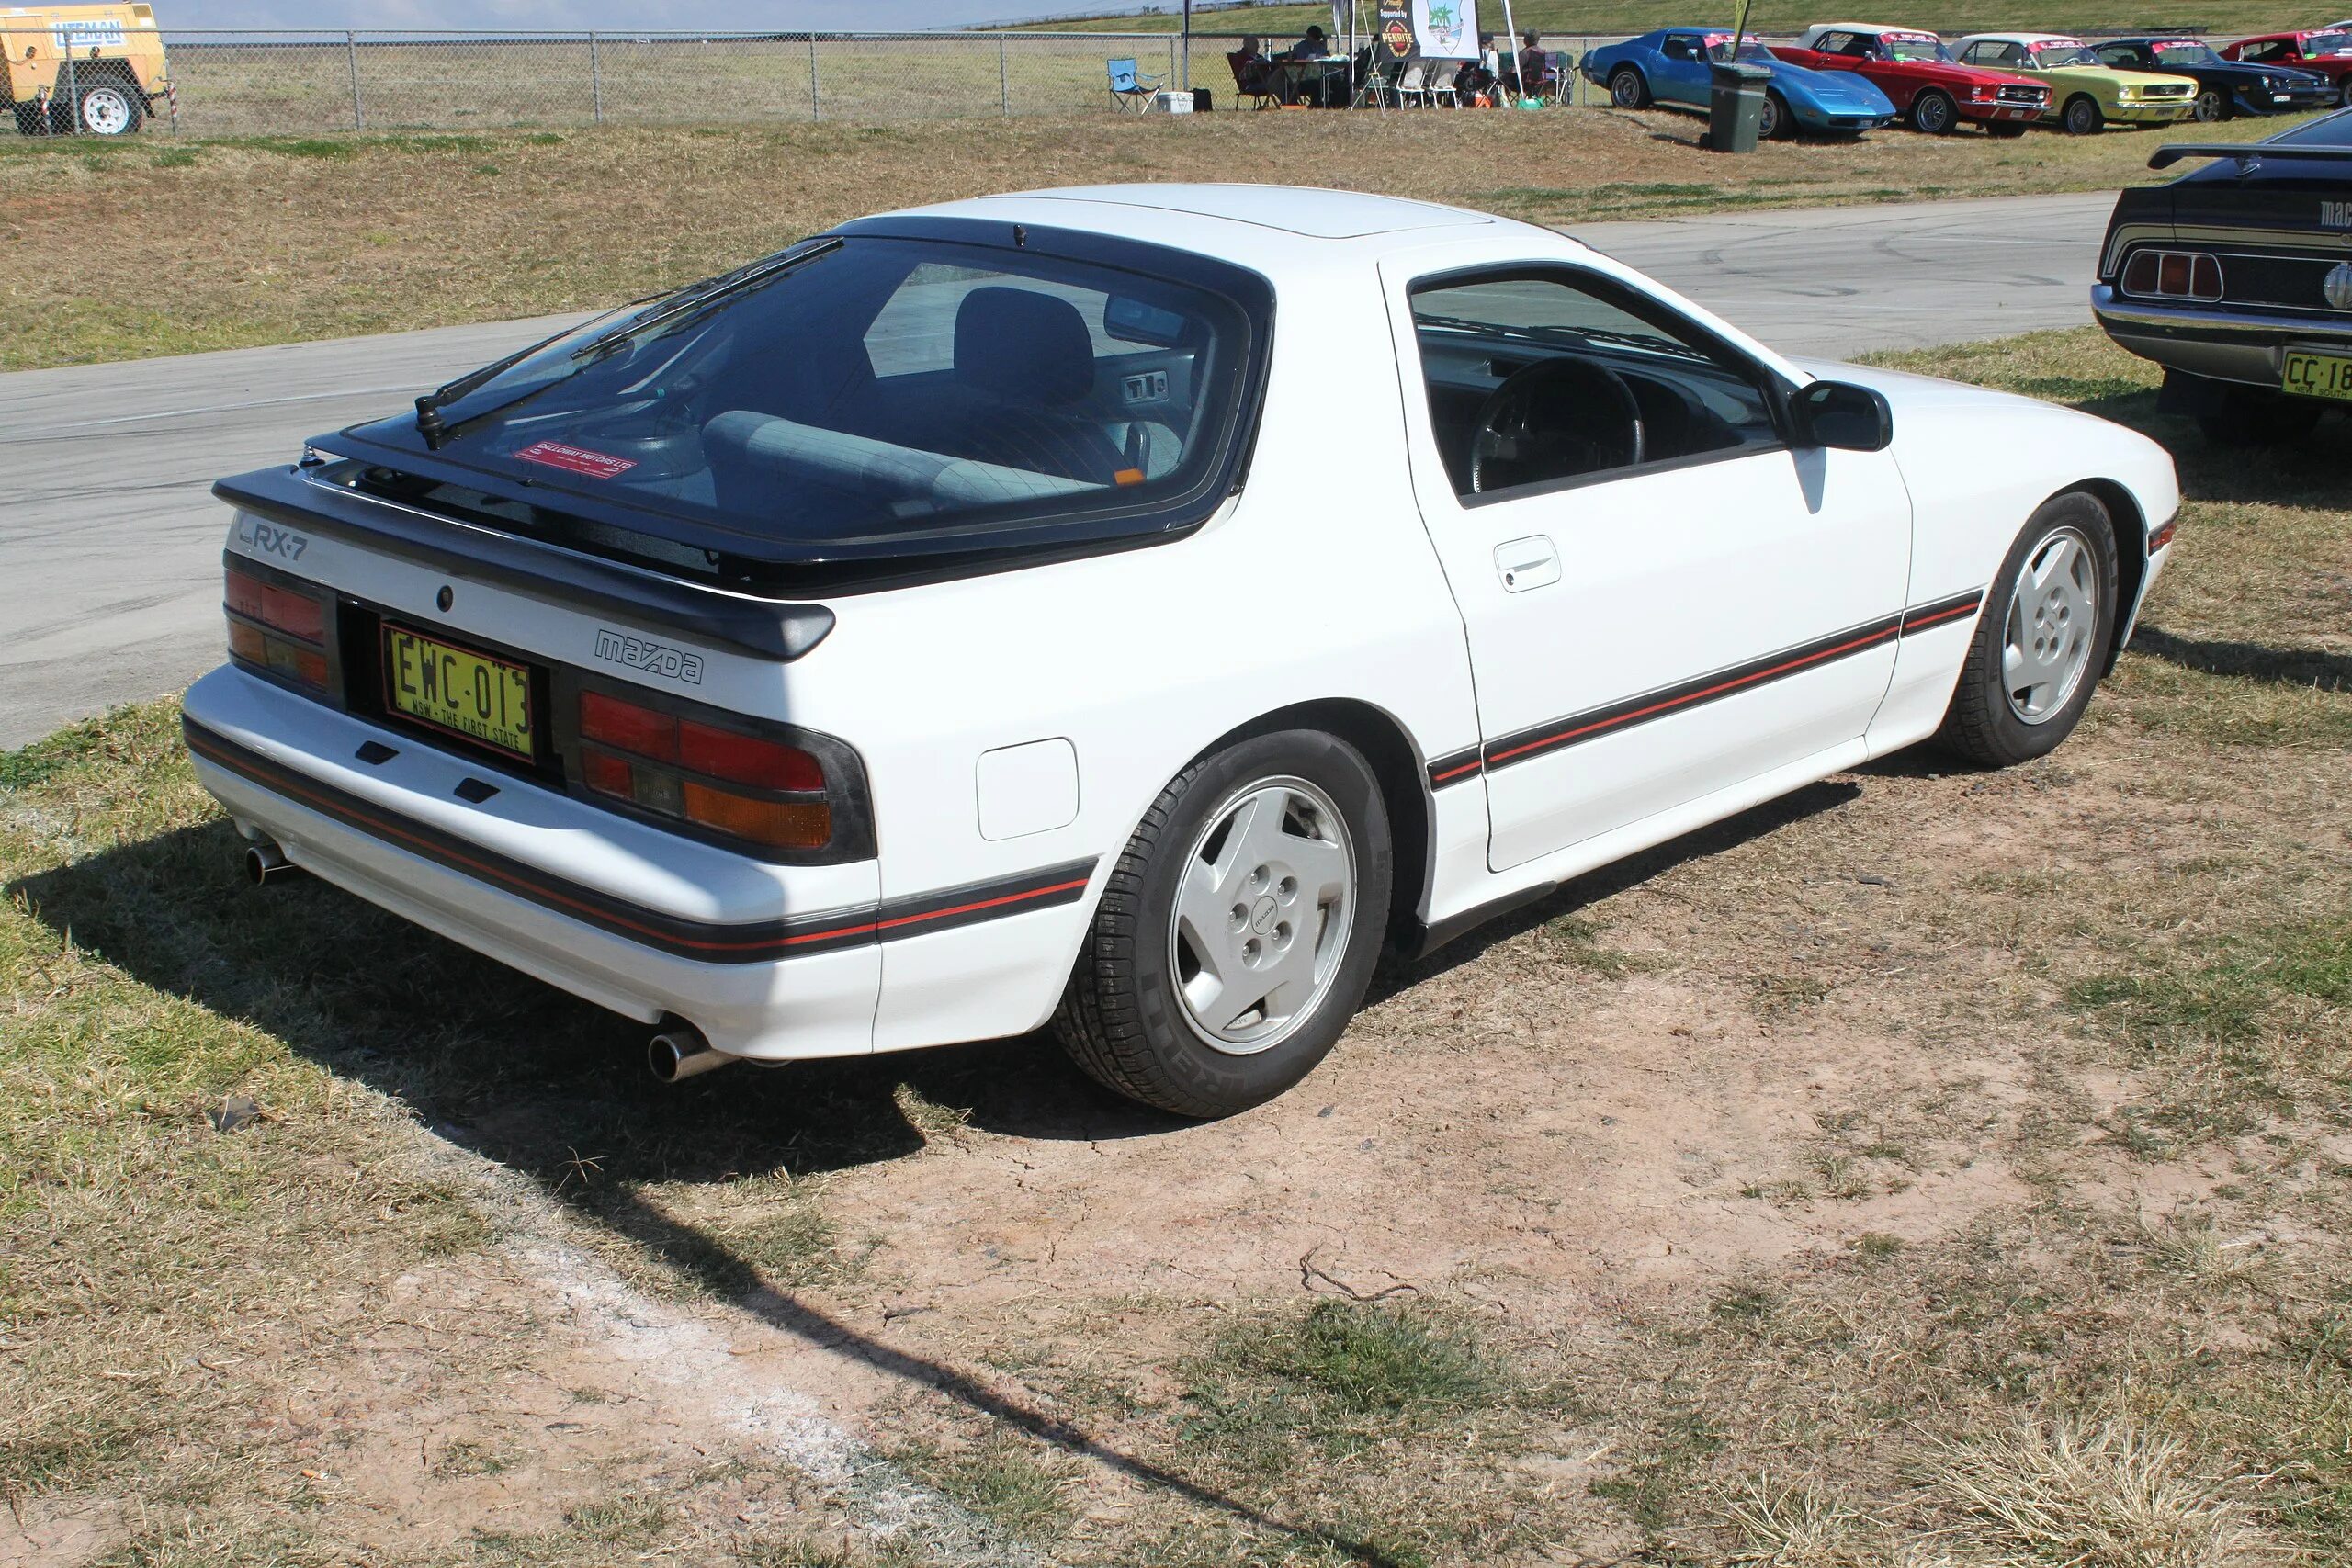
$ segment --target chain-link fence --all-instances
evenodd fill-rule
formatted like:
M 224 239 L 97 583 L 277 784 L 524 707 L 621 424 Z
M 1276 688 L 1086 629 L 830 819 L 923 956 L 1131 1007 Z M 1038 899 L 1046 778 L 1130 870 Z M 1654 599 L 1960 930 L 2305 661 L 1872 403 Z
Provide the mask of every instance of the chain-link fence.
M 14 78 L 0 73 L 0 102 L 25 134 L 118 133 L 127 129 L 203 135 L 307 134 L 358 130 L 453 130 L 605 124 L 736 124 L 1113 112 L 1110 65 L 1128 61 L 1146 83 L 1207 88 L 1221 110 L 1233 104 L 1235 82 L 1227 59 L 1242 36 L 1193 34 L 1188 56 L 1173 32 L 696 33 L 431 34 L 382 31 L 164 31 L 167 63 L 161 74 L 106 58 L 48 62 L 45 77 L 26 73 L 26 47 L 46 55 L 51 33 L 0 28 Z M 1575 60 L 1605 39 L 1546 36 L 1542 46 Z M 1577 79 L 1570 101 L 1598 104 L 1606 95 Z M 1258 35 L 1269 55 L 1288 48 L 1296 36 Z M 103 82 L 115 85 L 102 104 L 88 97 Z

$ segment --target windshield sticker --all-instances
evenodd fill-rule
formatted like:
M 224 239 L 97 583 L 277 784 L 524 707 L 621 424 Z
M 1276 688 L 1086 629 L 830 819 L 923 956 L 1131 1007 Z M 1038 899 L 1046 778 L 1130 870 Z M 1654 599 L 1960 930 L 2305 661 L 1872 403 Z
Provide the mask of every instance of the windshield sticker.
M 1933 44 L 1939 41 L 1937 35 L 1916 32 L 1887 32 L 1881 35 L 1882 39 L 1890 43 L 1906 43 Z
M 539 464 L 594 478 L 607 479 L 617 478 L 638 465 L 635 461 L 551 440 L 540 440 L 512 454 L 517 459 Z

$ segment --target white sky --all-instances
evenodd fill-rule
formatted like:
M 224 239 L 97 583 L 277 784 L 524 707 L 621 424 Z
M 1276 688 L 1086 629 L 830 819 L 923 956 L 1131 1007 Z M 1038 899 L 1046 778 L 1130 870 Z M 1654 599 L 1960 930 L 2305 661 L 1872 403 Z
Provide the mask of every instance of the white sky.
M 821 30 L 951 28 L 975 23 L 1054 15 L 1082 15 L 1130 8 L 1148 0 L 154 0 L 159 21 L 165 28 L 244 28 L 603 29 Z

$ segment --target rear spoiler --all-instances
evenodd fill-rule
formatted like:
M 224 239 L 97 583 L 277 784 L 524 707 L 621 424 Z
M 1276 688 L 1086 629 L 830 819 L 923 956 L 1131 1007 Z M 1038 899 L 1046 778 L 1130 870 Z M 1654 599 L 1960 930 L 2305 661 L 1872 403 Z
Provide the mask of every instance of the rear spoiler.
M 2268 158 L 2352 164 L 2352 146 L 2306 145 L 2271 141 L 2243 143 L 2193 143 L 2165 145 L 2149 157 L 2147 167 L 2158 171 L 2186 160 L 2202 158 L 2233 158 L 2240 161 L 2242 173 L 2249 172 Z
M 700 585 L 457 520 L 444 518 L 388 500 L 309 479 L 296 468 L 274 468 L 221 479 L 213 486 L 212 495 L 233 508 L 295 530 L 322 534 L 466 580 L 492 582 L 525 596 L 573 608 L 587 608 L 763 656 L 791 661 L 809 652 L 832 629 L 835 618 L 830 608 Z

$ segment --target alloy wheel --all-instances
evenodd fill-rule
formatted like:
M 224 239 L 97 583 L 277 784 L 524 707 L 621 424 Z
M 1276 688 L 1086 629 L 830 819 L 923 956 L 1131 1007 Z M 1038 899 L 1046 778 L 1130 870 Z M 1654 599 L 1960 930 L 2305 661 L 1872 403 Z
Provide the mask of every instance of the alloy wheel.
M 2012 713 L 2023 723 L 2039 726 L 2064 711 L 2091 666 L 2098 618 L 2098 561 L 2086 536 L 2070 525 L 2051 531 L 2027 555 L 2011 594 L 2004 626 L 2002 687 Z
M 1929 94 L 1918 99 L 1914 111 L 1915 123 L 1919 130 L 1932 134 L 1939 134 L 1951 129 L 1954 110 L 1950 101 L 1938 94 Z
M 1217 1052 L 1253 1055 L 1282 1042 L 1313 1012 L 1341 966 L 1355 917 L 1356 852 L 1342 812 L 1322 787 L 1300 777 L 1262 779 L 1237 789 L 1212 813 L 1183 863 L 1170 928 L 1170 964 L 1181 1010 L 1194 1034 Z
M 2223 103 L 2221 92 L 2217 89 L 2209 88 L 2200 92 L 2196 99 L 2195 118 L 2200 122 L 2211 123 L 2217 122 L 2222 118 Z

